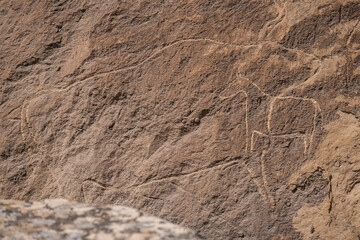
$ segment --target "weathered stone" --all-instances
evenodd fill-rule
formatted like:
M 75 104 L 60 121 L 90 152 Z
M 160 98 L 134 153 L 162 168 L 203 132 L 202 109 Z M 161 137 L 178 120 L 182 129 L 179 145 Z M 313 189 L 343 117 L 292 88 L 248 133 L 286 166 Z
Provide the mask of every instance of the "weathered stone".
M 284 0 L 247 0 L 147 1 L 23 0 L 0 1 L 0 197 L 8 199 L 37 200 L 48 198 L 63 198 L 89 203 L 130 206 L 193 229 L 210 239 L 358 239 L 360 232 L 359 214 L 360 125 L 360 0 L 322 0 L 306 1 Z M 66 216 L 67 212 L 59 212 L 59 217 Z
M 61 199 L 52 199 L 39 202 L 27 202 L 8 200 L 0 200 L 0 236 L 2 240 L 56 239 L 97 239 L 101 240 L 130 239 L 138 240 L 145 239 L 153 240 L 168 239 L 200 239 L 200 237 L 191 230 L 176 225 L 155 217 L 146 216 L 134 209 L 126 207 L 109 205 L 100 207 L 76 203 Z

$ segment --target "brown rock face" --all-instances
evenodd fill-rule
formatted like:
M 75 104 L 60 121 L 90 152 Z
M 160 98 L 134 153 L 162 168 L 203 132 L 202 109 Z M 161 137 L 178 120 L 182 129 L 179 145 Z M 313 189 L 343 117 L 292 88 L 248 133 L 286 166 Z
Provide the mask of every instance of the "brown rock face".
M 0 198 L 34 200 L 57 197 L 97 204 L 119 204 L 133 207 L 193 229 L 210 239 L 359 239 L 360 232 L 360 0 L 326 0 L 304 1 L 285 0 L 163 1 L 138 1 L 10 0 L 0 2 Z

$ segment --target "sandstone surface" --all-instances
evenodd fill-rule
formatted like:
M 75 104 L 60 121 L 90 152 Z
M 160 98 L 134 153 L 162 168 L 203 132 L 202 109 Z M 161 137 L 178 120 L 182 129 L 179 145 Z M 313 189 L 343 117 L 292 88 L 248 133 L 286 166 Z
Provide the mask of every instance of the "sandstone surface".
M 222 1 L 126 0 L 87 1 L 83 0 L 7 0 L 0 3 L 0 198 L 27 200 L 60 198 L 98 204 L 118 204 L 132 207 L 193 229 L 209 239 L 360 239 L 360 0 L 226 0 Z

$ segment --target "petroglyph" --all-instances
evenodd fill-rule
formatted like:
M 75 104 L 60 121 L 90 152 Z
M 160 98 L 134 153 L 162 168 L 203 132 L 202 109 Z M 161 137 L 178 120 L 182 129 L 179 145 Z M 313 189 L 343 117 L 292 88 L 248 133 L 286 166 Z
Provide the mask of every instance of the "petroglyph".
M 266 115 L 266 119 L 267 133 L 249 126 L 248 128 L 251 132 L 249 141 L 250 149 L 250 153 L 255 153 L 256 151 L 260 151 L 260 159 L 254 159 L 254 161 L 258 161 L 258 167 L 260 168 L 261 182 L 260 184 L 256 179 L 257 174 L 251 170 L 250 166 L 247 166 L 248 172 L 253 176 L 253 180 L 256 184 L 263 197 L 268 201 L 271 206 L 275 207 L 275 202 L 271 192 L 267 168 L 265 162 L 266 155 L 270 150 L 270 146 L 275 139 L 302 139 L 303 143 L 303 152 L 305 159 L 313 152 L 313 140 L 315 136 L 316 130 L 318 128 L 317 123 L 321 110 L 317 101 L 310 98 L 291 96 L 286 96 L 285 93 L 302 86 L 309 81 L 309 79 L 299 84 L 295 84 L 286 89 L 276 96 L 272 96 L 264 91 L 255 83 L 238 72 L 237 75 L 239 81 L 244 80 L 246 81 L 256 88 L 260 93 L 267 97 L 267 101 L 269 105 Z M 264 141 L 257 143 L 255 139 L 259 139 L 260 137 L 268 140 Z M 311 78 L 317 75 L 320 72 L 318 71 L 309 78 Z M 283 116 L 291 116 L 285 121 Z M 290 112 L 295 112 L 295 115 L 291 114 L 289 115 Z M 248 91 L 247 93 L 248 98 L 250 97 Z M 259 144 L 263 144 L 263 146 L 258 146 Z M 247 119 L 247 123 L 251 120 Z
M 243 79 L 250 83 L 252 85 L 263 94 L 266 96 L 269 96 L 270 98 L 270 94 L 269 94 L 265 92 L 256 84 L 248 78 L 244 77 L 241 73 L 237 72 L 236 75 L 239 79 Z
M 317 125 L 317 119 L 318 115 L 321 110 L 319 104 L 314 99 L 298 97 L 286 96 L 288 97 L 276 97 L 271 99 L 270 107 L 267 121 L 268 131 L 272 134 L 273 130 L 271 126 L 271 122 L 273 117 L 273 110 L 276 105 L 275 103 L 279 100 L 296 100 L 300 102 L 307 102 L 311 103 L 313 109 L 310 109 L 313 111 L 311 121 L 312 119 L 312 125 L 308 124 L 304 126 L 302 125 L 306 123 L 303 121 L 310 121 L 310 118 L 306 116 L 309 114 L 309 110 L 305 111 L 299 112 L 299 116 L 296 117 L 296 119 L 303 118 L 301 121 L 294 123 L 299 126 L 288 126 L 294 128 L 293 131 L 289 132 L 286 134 L 273 134 L 279 136 L 286 136 L 287 134 L 298 133 L 302 134 L 304 138 L 304 143 L 306 147 L 306 139 L 309 139 L 309 151 L 313 150 L 312 149 L 312 143 L 316 129 Z M 306 148 L 304 151 L 307 152 Z M 286 103 L 290 103 L 289 101 Z M 284 114 L 286 113 L 281 113 Z
M 261 165 L 261 175 L 263 182 L 264 187 L 266 194 L 266 198 L 272 207 L 276 206 L 275 205 L 275 202 L 269 190 L 269 184 L 267 178 L 266 169 L 264 159 L 265 155 L 267 152 L 268 151 L 264 150 L 261 155 L 260 162 L 261 162 L 260 167 Z
M 261 39 L 264 39 L 272 33 L 278 25 L 280 25 L 284 19 L 286 15 L 286 8 L 283 2 L 279 0 L 275 0 L 274 3 L 276 10 L 277 8 L 278 13 L 276 18 L 266 23 L 264 27 L 262 29 L 259 34 L 259 38 Z
M 77 86 L 78 84 L 92 80 L 98 77 L 106 76 L 106 75 L 119 73 L 120 72 L 124 72 L 135 69 L 143 65 L 158 56 L 165 51 L 172 48 L 177 46 L 188 42 L 192 43 L 199 42 L 208 42 L 214 44 L 238 48 L 245 48 L 260 47 L 266 44 L 274 45 L 282 49 L 287 50 L 291 52 L 301 53 L 307 56 L 311 56 L 319 61 L 322 61 L 316 55 L 308 53 L 304 51 L 297 49 L 288 48 L 284 46 L 277 42 L 271 41 L 266 40 L 251 44 L 238 44 L 220 41 L 212 39 L 206 38 L 192 38 L 188 39 L 184 39 L 175 41 L 160 49 L 156 51 L 148 57 L 141 61 L 132 65 L 128 66 L 115 70 L 105 72 L 101 72 L 74 82 L 62 88 L 45 88 L 31 95 L 26 101 L 31 101 L 45 94 L 49 94 L 49 93 L 66 91 L 73 87 Z
M 317 102 L 312 99 L 289 96 L 283 96 L 288 92 L 301 86 L 304 82 L 290 87 L 277 96 L 273 96 L 261 89 L 256 83 L 245 77 L 240 72 L 236 73 L 237 79 L 228 87 L 229 92 L 224 91 L 219 94 L 219 99 L 224 100 L 235 98 L 241 93 L 245 98 L 244 104 L 245 118 L 245 134 L 246 143 L 244 151 L 246 153 L 255 151 L 254 146 L 254 137 L 256 134 L 271 139 L 275 137 L 283 137 L 288 138 L 303 137 L 304 145 L 304 153 L 307 154 L 311 152 L 312 148 L 312 142 L 314 135 L 318 115 L 320 108 Z M 287 48 L 276 42 L 270 41 L 261 41 L 255 44 L 237 44 L 219 41 L 206 38 L 200 38 L 198 39 L 190 39 L 178 40 L 156 51 L 141 61 L 129 66 L 124 67 L 116 70 L 98 73 L 94 75 L 86 77 L 61 88 L 46 88 L 30 96 L 23 104 L 21 108 L 21 133 L 24 139 L 29 135 L 34 143 L 41 145 L 36 139 L 31 126 L 29 109 L 32 103 L 42 96 L 46 94 L 58 93 L 67 91 L 85 82 L 97 79 L 110 74 L 116 74 L 121 72 L 132 71 L 142 66 L 146 63 L 151 61 L 170 48 L 187 43 L 206 42 L 213 44 L 236 48 L 243 48 L 247 49 L 260 47 L 266 44 L 276 46 L 281 49 L 311 57 L 316 61 L 322 62 L 316 55 L 308 53 L 298 49 Z M 292 132 L 286 132 L 286 134 L 279 134 L 273 131 L 272 124 L 273 112 L 279 101 L 287 101 L 298 100 L 306 102 L 311 102 L 314 110 L 313 119 L 313 125 L 306 130 L 306 133 Z M 249 91 L 241 86 L 243 81 L 247 81 L 261 93 L 269 99 L 270 105 L 267 115 L 267 125 L 269 134 L 265 134 L 259 129 L 254 129 L 250 126 L 249 113 Z M 266 167 L 264 163 L 264 158 L 266 154 L 266 149 L 261 154 L 259 165 L 262 180 L 261 184 L 256 178 L 256 174 L 247 166 L 246 168 L 250 174 L 260 193 L 271 205 L 274 205 L 274 201 L 271 196 L 267 187 L 269 185 L 267 179 Z M 137 187 L 154 182 L 172 179 L 201 171 L 207 171 L 207 168 L 195 170 L 196 171 L 176 176 L 172 176 L 159 179 L 154 179 L 149 182 L 137 184 L 130 187 Z M 274 24 L 274 28 L 283 20 L 285 12 L 281 12 L 271 25 Z M 84 196 L 85 201 L 87 201 L 85 182 L 81 183 L 81 190 Z M 108 189 L 105 185 L 98 184 L 95 180 L 92 183 L 103 189 Z M 225 162 L 224 164 L 229 164 L 229 162 Z M 218 167 L 223 164 L 214 166 Z M 238 160 L 233 161 L 238 162 Z
M 260 168 L 261 176 L 260 180 L 258 177 L 259 177 L 245 162 L 242 164 L 245 169 L 246 169 L 255 185 L 256 185 L 260 195 L 272 206 L 275 206 L 275 203 L 273 197 L 271 196 L 267 187 L 266 175 L 265 175 L 263 163 L 263 157 L 265 153 L 264 152 L 261 154 L 260 161 Z
M 200 231 L 206 238 L 223 239 L 305 239 L 318 238 L 354 239 L 347 235 L 342 237 L 336 233 L 344 230 L 359 232 L 355 205 L 347 201 L 356 201 L 359 185 L 349 185 L 350 192 L 346 192 L 349 171 L 357 166 L 358 119 L 357 82 L 360 73 L 359 58 L 360 47 L 359 36 L 360 0 L 272 1 L 108 1 L 104 4 L 87 1 L 50 1 L 40 4 L 20 4 L 17 0 L 0 1 L 4 11 L 0 11 L 5 24 L 0 25 L 3 35 L 0 70 L 0 104 L 2 136 L 0 140 L 0 191 L 5 198 L 30 199 L 60 197 L 98 204 L 116 203 L 136 207 L 152 214 L 157 214 Z M 333 221 L 330 227 L 325 227 L 321 219 L 328 218 L 327 175 L 332 174 L 333 200 L 331 213 Z M 321 167 L 321 171 L 313 173 L 315 167 Z M 29 16 L 17 22 L 19 16 Z
M 175 180 L 183 177 L 190 176 L 196 174 L 206 172 L 215 169 L 217 170 L 226 167 L 236 164 L 239 164 L 239 157 L 235 157 L 234 159 L 230 159 L 226 161 L 219 161 L 219 163 L 212 166 L 205 167 L 194 171 L 178 174 L 171 175 L 156 179 L 151 179 L 147 181 L 129 186 L 127 189 L 131 189 L 131 188 L 144 186 L 155 183 L 159 183 L 159 182 Z
M 24 101 L 23 105 L 21 106 L 20 117 L 20 129 L 22 137 L 24 141 L 27 141 L 27 135 L 30 135 L 30 137 L 33 141 L 33 135 L 30 128 L 29 112 L 28 109 L 29 103 L 28 101 Z

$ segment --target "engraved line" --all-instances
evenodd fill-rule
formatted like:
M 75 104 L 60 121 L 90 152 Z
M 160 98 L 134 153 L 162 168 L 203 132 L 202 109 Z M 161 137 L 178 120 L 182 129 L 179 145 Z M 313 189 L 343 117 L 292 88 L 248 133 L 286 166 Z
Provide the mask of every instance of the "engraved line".
M 279 2 L 283 3 L 281 1 L 277 1 L 275 0 L 274 3 L 275 3 L 275 7 L 278 12 L 278 14 L 275 19 L 272 20 L 266 23 L 266 25 L 264 26 L 259 34 L 260 36 L 260 38 L 265 38 L 270 35 L 277 26 L 278 25 L 284 20 L 285 16 L 285 6 L 281 7 L 279 3 Z M 269 31 L 268 33 L 269 28 L 273 28 Z
M 267 96 L 270 96 L 270 94 L 266 93 L 256 84 L 248 78 L 244 77 L 241 73 L 236 73 L 237 77 L 244 79 L 254 86 L 256 88 L 262 93 Z
M 265 149 L 262 153 L 260 160 L 261 166 L 260 164 L 262 178 L 266 194 L 268 200 L 270 204 L 274 207 L 275 205 L 274 199 L 272 197 L 268 188 L 269 188 L 269 185 L 267 179 L 267 175 L 265 171 L 265 163 L 264 159 L 265 155 L 267 152 Z
M 238 157 L 234 157 L 235 160 L 229 161 L 223 163 L 217 164 L 217 165 L 201 169 L 196 170 L 192 172 L 185 173 L 181 173 L 177 175 L 173 176 L 167 176 L 156 179 L 152 179 L 146 182 L 141 183 L 132 185 L 125 188 L 127 189 L 131 188 L 144 186 L 155 183 L 162 182 L 165 180 L 174 180 L 185 176 L 189 176 L 200 173 L 210 171 L 210 170 L 219 168 L 232 165 L 234 164 L 238 164 L 239 163 L 238 159 L 240 158 Z
M 315 81 L 318 76 L 322 73 L 322 66 L 320 63 L 320 66 L 315 70 L 315 74 L 314 74 L 304 81 L 299 83 L 295 83 L 292 85 L 281 91 L 281 93 L 276 97 L 280 97 L 288 93 L 288 92 L 298 88 L 302 86 L 306 86 Z
M 306 52 L 298 49 L 287 48 L 279 43 L 272 41 L 261 41 L 255 44 L 239 44 L 224 42 L 206 38 L 196 38 L 194 39 L 185 39 L 176 41 L 158 50 L 154 53 L 140 62 L 133 65 L 121 68 L 116 70 L 108 71 L 96 74 L 82 79 L 74 82 L 67 86 L 63 88 L 49 88 L 41 90 L 40 92 L 45 91 L 45 93 L 37 97 L 39 97 L 47 93 L 52 92 L 59 92 L 68 90 L 73 87 L 83 82 L 91 80 L 98 77 L 104 76 L 109 74 L 113 74 L 132 69 L 136 68 L 146 63 L 150 60 L 154 58 L 164 51 L 174 46 L 179 45 L 183 43 L 190 42 L 201 42 L 206 41 L 212 43 L 226 46 L 230 46 L 238 48 L 247 48 L 256 47 L 260 46 L 264 44 L 275 44 L 280 48 L 295 52 L 300 52 L 305 55 L 310 56 L 320 61 L 318 56 Z M 35 95 L 37 94 L 39 93 L 35 93 Z
M 257 187 L 260 195 L 271 205 L 273 205 L 272 204 L 269 198 L 268 199 L 267 191 L 266 191 L 264 183 L 259 183 L 258 179 L 256 178 L 256 174 L 252 172 L 244 162 L 243 165 L 248 172 L 251 178 Z
M 260 135 L 268 137 L 268 135 L 263 133 L 256 130 L 253 130 L 252 133 L 250 143 L 250 152 L 254 151 L 253 150 L 254 138 L 253 140 L 255 133 Z

